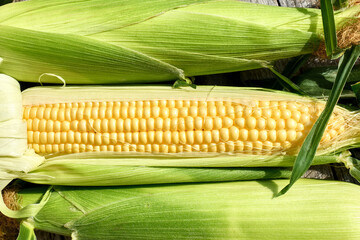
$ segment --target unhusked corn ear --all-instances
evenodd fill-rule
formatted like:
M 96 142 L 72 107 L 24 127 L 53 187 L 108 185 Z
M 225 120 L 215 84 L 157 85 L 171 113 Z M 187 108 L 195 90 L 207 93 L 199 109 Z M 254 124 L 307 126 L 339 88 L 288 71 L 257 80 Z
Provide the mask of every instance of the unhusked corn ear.
M 238 239 L 246 240 L 263 239 L 265 235 L 268 240 L 288 239 L 299 240 L 308 239 L 327 240 L 331 239 L 356 240 L 360 238 L 360 210 L 358 202 L 360 195 L 359 186 L 345 182 L 325 181 L 309 179 L 300 179 L 286 196 L 274 198 L 276 191 L 288 183 L 288 180 L 254 181 L 203 184 L 179 184 L 175 185 L 144 187 L 140 186 L 118 187 L 74 187 L 54 186 L 50 198 L 38 214 L 31 214 L 29 223 L 33 228 L 60 233 L 78 239 L 106 239 L 110 240 L 125 239 Z M 44 186 L 44 190 L 34 189 L 20 192 L 23 207 L 34 202 L 34 195 L 40 197 L 47 190 Z
M 143 87 L 125 88 L 84 88 L 83 91 L 96 91 L 102 96 L 122 96 L 121 99 L 99 99 L 92 100 L 91 96 L 81 95 L 75 92 L 77 88 L 67 88 L 63 91 L 68 97 L 71 92 L 78 95 L 77 99 L 62 97 L 62 90 L 54 88 L 36 89 L 26 91 L 23 95 L 24 100 L 23 117 L 27 121 L 28 141 L 29 147 L 41 154 L 62 153 L 97 152 L 108 151 L 112 152 L 167 153 L 205 152 L 212 153 L 243 154 L 296 154 L 310 129 L 324 108 L 324 102 L 300 97 L 295 95 L 272 92 L 266 97 L 262 96 L 262 91 L 254 89 L 228 88 L 214 88 L 200 85 L 197 90 L 177 90 L 164 87 L 155 87 L 147 94 L 148 89 Z M 336 108 L 321 142 L 320 151 L 324 149 L 340 139 L 351 126 L 345 125 L 354 116 L 342 108 Z M 54 99 L 31 102 L 30 98 L 38 91 L 45 96 L 48 90 L 57 92 Z M 153 94 L 157 88 L 161 92 Z
M 59 83 L 63 80 L 67 83 L 78 84 L 145 83 L 183 79 L 187 76 L 205 75 L 261 68 L 276 60 L 317 52 L 324 39 L 321 14 L 320 9 L 301 9 L 262 5 L 231 0 L 178 0 L 174 1 L 164 0 L 149 1 L 139 0 L 89 0 L 85 1 L 73 0 L 34 0 L 0 6 L 0 57 L 4 59 L 0 66 L 0 71 L 13 76 L 21 81 Z M 337 32 L 347 32 L 344 44 L 338 44 L 344 49 L 357 41 L 356 26 L 360 8 L 356 6 L 336 12 L 335 17 Z

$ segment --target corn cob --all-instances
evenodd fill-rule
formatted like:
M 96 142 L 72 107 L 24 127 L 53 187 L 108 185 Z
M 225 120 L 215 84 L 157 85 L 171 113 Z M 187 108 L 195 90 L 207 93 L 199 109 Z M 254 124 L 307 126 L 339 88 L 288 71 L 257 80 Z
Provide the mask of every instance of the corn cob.
M 203 0 L 178 0 L 174 1 L 160 0 L 135 0 L 131 1 L 121 0 L 93 0 L 89 1 L 71 0 L 34 0 L 25 2 L 10 4 L 0 7 L 0 71 L 22 81 L 31 81 L 57 83 L 63 82 L 70 83 L 87 84 L 124 82 L 148 82 L 184 79 L 188 76 L 202 75 L 261 68 L 276 60 L 316 52 L 323 41 L 321 13 L 318 9 L 303 9 L 268 6 L 248 3 L 232 0 L 215 1 Z M 354 40 L 360 7 L 356 6 L 335 13 L 337 31 L 352 35 L 343 37 L 347 40 L 351 39 L 355 44 L 359 39 Z M 352 44 L 347 42 L 341 45 L 345 48 Z
M 331 239 L 355 240 L 360 238 L 359 218 L 360 212 L 358 201 L 360 195 L 359 186 L 352 184 L 341 182 L 301 179 L 286 196 L 273 199 L 273 195 L 288 182 L 284 180 L 268 181 L 255 181 L 205 184 L 141 187 L 112 187 L 108 188 L 98 187 L 71 187 L 55 186 L 44 206 L 40 210 L 30 216 L 23 226 L 31 232 L 34 228 L 70 236 L 76 239 L 215 239 Z M 22 206 L 37 202 L 44 190 L 44 189 L 27 189 L 19 194 L 22 200 Z
M 287 167 L 291 166 L 306 135 L 324 107 L 325 102 L 293 94 L 263 89 L 200 86 L 196 89 L 173 89 L 169 86 L 103 87 L 48 87 L 30 88 L 21 93 L 17 81 L 2 74 L 3 83 L 9 82 L 9 86 L 3 88 L 4 93 L 9 92 L 12 98 L 6 101 L 11 103 L 11 110 L 17 113 L 13 116 L 2 111 L 3 117 L 8 119 L 0 130 L 5 138 L 0 138 L 0 144 L 7 147 L 0 149 L 5 173 L 0 178 L 8 180 L 18 178 L 37 183 L 71 185 L 111 185 L 206 181 L 224 181 L 259 178 L 288 177 L 289 170 L 283 169 L 234 169 L 234 167 Z M 332 117 L 313 163 L 314 165 L 338 162 L 343 162 L 356 174 L 356 161 L 343 151 L 349 148 L 358 146 L 359 139 L 357 131 L 358 115 L 338 106 Z M 18 126 L 13 130 L 14 120 Z M 13 162 L 13 166 L 9 169 L 9 162 Z

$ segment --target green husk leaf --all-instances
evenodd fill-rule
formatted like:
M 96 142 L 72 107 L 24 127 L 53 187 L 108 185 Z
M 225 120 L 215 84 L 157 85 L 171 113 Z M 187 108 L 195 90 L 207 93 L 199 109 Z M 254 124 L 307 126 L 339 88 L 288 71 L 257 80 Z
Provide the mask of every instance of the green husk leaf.
M 346 51 L 340 62 L 335 82 L 324 110 L 310 131 L 304 142 L 296 159 L 294 164 L 294 168 L 290 179 L 290 183 L 278 193 L 278 196 L 285 194 L 293 185 L 306 171 L 310 166 L 316 153 L 317 148 L 336 104 L 346 83 L 348 77 L 356 61 L 360 55 L 360 46 L 353 46 L 351 49 Z
M 268 239 L 303 239 L 309 237 L 316 239 L 358 239 L 360 232 L 358 221 L 359 209 L 356 204 L 360 193 L 358 186 L 343 182 L 325 181 L 302 179 L 286 197 L 280 198 L 272 198 L 278 190 L 287 183 L 281 180 L 271 181 L 255 181 L 223 183 L 170 185 L 143 187 L 73 187 L 55 186 L 51 194 L 49 201 L 38 214 L 33 217 L 35 228 L 70 235 L 75 239 L 196 239 L 260 239 L 266 235 Z M 22 199 L 26 200 L 27 195 L 20 192 Z
M 320 0 L 321 6 L 321 10 L 323 23 L 325 42 L 326 52 L 327 56 L 335 59 L 338 51 L 337 42 L 337 38 L 334 13 L 333 8 L 333 6 L 331 0 Z
M 154 1 L 128 0 L 91 0 L 87 1 L 71 0 L 57 0 L 51 1 L 33 0 L 31 1 L 6 5 L 0 8 L 0 57 L 4 59 L 0 67 L 0 71 L 13 76 L 22 81 L 36 81 L 44 83 L 61 83 L 54 75 L 64 79 L 66 83 L 88 84 L 97 83 L 129 83 L 185 79 L 190 76 L 214 74 L 260 68 L 275 60 L 312 53 L 317 50 L 322 39 L 321 15 L 319 9 L 282 8 L 241 2 L 232 0 L 212 1 L 178 0 L 174 1 L 158 0 Z M 338 30 L 359 13 L 359 8 L 355 7 L 334 13 Z
M 20 240 L 35 240 L 37 239 L 34 231 L 34 227 L 31 223 L 24 221 L 20 223 L 20 229 L 19 234 L 17 239 Z

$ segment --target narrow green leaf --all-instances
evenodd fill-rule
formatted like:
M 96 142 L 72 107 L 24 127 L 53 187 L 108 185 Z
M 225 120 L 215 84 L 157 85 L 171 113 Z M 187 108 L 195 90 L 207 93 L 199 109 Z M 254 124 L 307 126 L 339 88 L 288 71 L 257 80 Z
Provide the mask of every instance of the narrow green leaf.
M 288 78 L 277 71 L 272 67 L 269 66 L 268 69 L 274 73 L 280 81 L 281 84 L 286 88 L 291 91 L 302 95 L 306 95 L 304 91 L 301 89 L 294 83 Z
M 334 53 L 337 51 L 337 41 L 336 30 L 334 14 L 333 7 L 331 1 L 332 0 L 322 0 L 320 1 L 321 5 L 321 9 L 323 24 L 326 52 L 327 56 L 332 58 Z
M 351 49 L 346 51 L 339 64 L 338 72 L 336 77 L 335 82 L 324 110 L 312 128 L 305 140 L 295 161 L 293 170 L 292 175 L 290 179 L 290 183 L 278 193 L 278 196 L 285 194 L 293 185 L 306 171 L 309 168 L 316 153 L 317 148 L 324 132 L 328 122 L 344 87 L 348 77 L 357 59 L 360 55 L 360 46 L 353 46 Z

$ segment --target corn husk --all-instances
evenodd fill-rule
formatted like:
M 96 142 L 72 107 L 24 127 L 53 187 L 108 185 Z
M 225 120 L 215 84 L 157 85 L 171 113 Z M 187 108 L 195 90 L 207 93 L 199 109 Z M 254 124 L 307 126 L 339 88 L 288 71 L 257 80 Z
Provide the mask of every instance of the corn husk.
M 204 184 L 171 185 L 165 186 L 139 187 L 71 187 L 55 186 L 51 191 L 47 201 L 40 211 L 26 219 L 23 227 L 31 233 L 34 228 L 70 236 L 74 239 L 187 239 L 332 239 L 359 239 L 360 235 L 359 221 L 360 209 L 357 201 L 360 196 L 360 188 L 356 185 L 342 182 L 301 179 L 286 196 L 274 198 L 274 196 L 287 182 L 286 180 L 266 181 L 256 181 Z M 19 194 L 22 200 L 22 206 L 38 202 L 42 195 L 46 190 L 46 188 L 26 189 Z
M 213 1 L 207 0 L 178 0 L 174 1 L 158 0 L 154 1 L 134 0 L 92 0 L 88 1 L 72 0 L 33 0 L 25 2 L 10 4 L 0 7 L 0 71 L 23 81 L 35 82 L 92 84 L 97 83 L 132 83 L 162 81 L 184 79 L 189 76 L 212 74 L 260 68 L 269 65 L 271 61 L 315 52 L 323 41 L 320 9 L 289 8 L 260 5 L 232 0 Z M 359 5 L 335 13 L 335 21 L 339 30 L 354 23 L 360 10 Z

